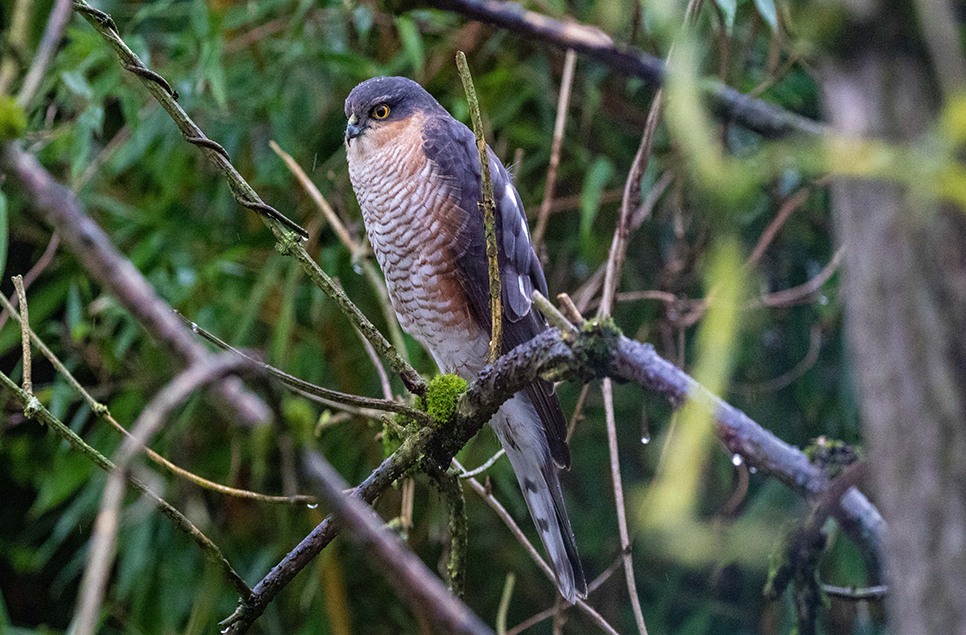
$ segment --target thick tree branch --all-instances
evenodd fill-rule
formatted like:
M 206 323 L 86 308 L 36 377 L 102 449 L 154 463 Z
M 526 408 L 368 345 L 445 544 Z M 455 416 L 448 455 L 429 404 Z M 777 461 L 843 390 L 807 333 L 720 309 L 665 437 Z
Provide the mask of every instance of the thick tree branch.
M 427 0 L 428 5 L 524 35 L 564 49 L 572 49 L 620 72 L 640 78 L 653 87 L 658 87 L 663 83 L 666 70 L 664 61 L 641 51 L 634 47 L 615 43 L 609 36 L 597 28 L 570 22 L 563 22 L 535 12 L 526 10 L 516 3 L 497 0 Z M 822 124 L 784 110 L 778 106 L 743 94 L 724 84 L 714 82 L 707 85 L 706 91 L 715 114 L 722 120 L 731 121 L 769 138 L 783 137 L 795 133 L 813 136 L 822 134 L 826 128 Z

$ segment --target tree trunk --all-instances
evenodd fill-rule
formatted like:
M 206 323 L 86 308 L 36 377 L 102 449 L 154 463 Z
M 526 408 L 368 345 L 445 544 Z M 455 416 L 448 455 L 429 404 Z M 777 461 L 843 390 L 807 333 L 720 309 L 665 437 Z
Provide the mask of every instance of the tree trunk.
M 887 546 L 888 605 L 893 632 L 908 635 L 966 632 L 966 330 L 966 216 L 963 211 L 916 194 L 914 187 L 924 182 L 911 173 L 907 183 L 839 178 L 832 187 L 833 208 L 839 241 L 847 246 L 844 285 L 848 339 L 878 503 L 890 529 Z M 917 33 L 911 5 L 879 7 L 877 16 L 856 11 L 848 17 L 852 43 L 840 44 L 837 58 L 825 67 L 825 109 L 838 135 L 882 138 L 907 150 L 916 144 L 926 149 L 924 132 L 935 128 L 938 89 Z

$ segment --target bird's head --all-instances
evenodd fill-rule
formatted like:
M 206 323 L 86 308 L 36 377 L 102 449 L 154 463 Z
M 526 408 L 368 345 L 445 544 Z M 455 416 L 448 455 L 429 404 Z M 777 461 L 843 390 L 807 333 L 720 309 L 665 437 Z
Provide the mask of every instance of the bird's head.
M 362 139 L 378 143 L 381 137 L 390 138 L 401 132 L 414 115 L 443 109 L 436 100 L 415 81 L 402 77 L 377 77 L 358 84 L 351 92 L 345 102 L 345 112 L 347 119 L 345 138 L 347 147 L 351 148 Z

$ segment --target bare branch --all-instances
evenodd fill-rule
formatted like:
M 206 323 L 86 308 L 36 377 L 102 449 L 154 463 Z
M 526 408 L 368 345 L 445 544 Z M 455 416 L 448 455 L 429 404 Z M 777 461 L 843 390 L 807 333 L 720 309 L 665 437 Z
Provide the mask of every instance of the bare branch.
M 665 76 L 665 62 L 630 46 L 617 44 L 605 33 L 594 27 L 568 22 L 564 22 L 524 9 L 517 3 L 498 0 L 429 0 L 430 6 L 460 14 L 468 18 L 503 28 L 564 49 L 572 49 L 625 74 L 639 77 L 654 88 L 662 84 Z M 788 112 L 773 104 L 749 97 L 724 84 L 715 82 L 708 85 L 706 90 L 714 112 L 721 119 L 735 122 L 766 137 L 781 137 L 795 133 L 816 136 L 824 133 L 825 126 L 801 116 Z
M 532 241 L 535 251 L 540 254 L 544 236 L 555 192 L 558 171 L 574 73 L 576 65 L 576 53 L 571 49 L 567 49 L 565 56 L 564 66 L 557 106 L 557 110 L 548 168 L 543 197 L 539 210 L 536 225 L 532 233 Z
M 492 635 L 492 631 L 445 587 L 413 553 L 407 549 L 399 538 L 386 529 L 370 507 L 356 497 L 342 494 L 348 485 L 333 467 L 318 453 L 309 451 L 304 456 L 306 469 L 320 487 L 322 496 L 331 504 L 337 514 L 350 530 L 350 535 L 386 573 L 399 593 L 408 601 L 415 613 L 428 617 L 448 633 L 464 633 L 476 635 Z
M 12 278 L 19 301 L 20 307 L 20 318 L 22 347 L 23 377 L 23 390 L 32 400 L 34 397 L 32 387 L 32 369 L 30 329 L 29 324 L 28 306 L 22 276 L 18 275 Z
M 22 108 L 26 109 L 29 105 L 44 76 L 58 44 L 67 21 L 71 14 L 71 0 L 56 0 L 35 55 L 17 97 L 17 104 Z

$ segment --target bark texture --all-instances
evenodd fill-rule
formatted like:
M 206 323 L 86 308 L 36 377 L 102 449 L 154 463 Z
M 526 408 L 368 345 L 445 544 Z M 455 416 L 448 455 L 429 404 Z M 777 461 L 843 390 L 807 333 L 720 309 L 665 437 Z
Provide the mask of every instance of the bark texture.
M 907 183 L 841 178 L 833 186 L 833 207 L 839 240 L 846 246 L 845 284 L 848 337 L 879 507 L 890 528 L 886 548 L 889 589 L 888 605 L 894 632 L 906 635 L 966 632 L 966 322 L 966 216 L 963 211 L 916 194 L 917 177 L 911 175 Z M 849 32 L 865 33 L 857 47 L 839 44 L 836 58 L 826 66 L 824 103 L 838 135 L 877 137 L 906 148 L 925 143 L 925 132 L 934 127 L 941 97 L 914 20 L 907 20 L 914 7 L 900 4 L 873 6 L 859 3 L 845 8 Z

